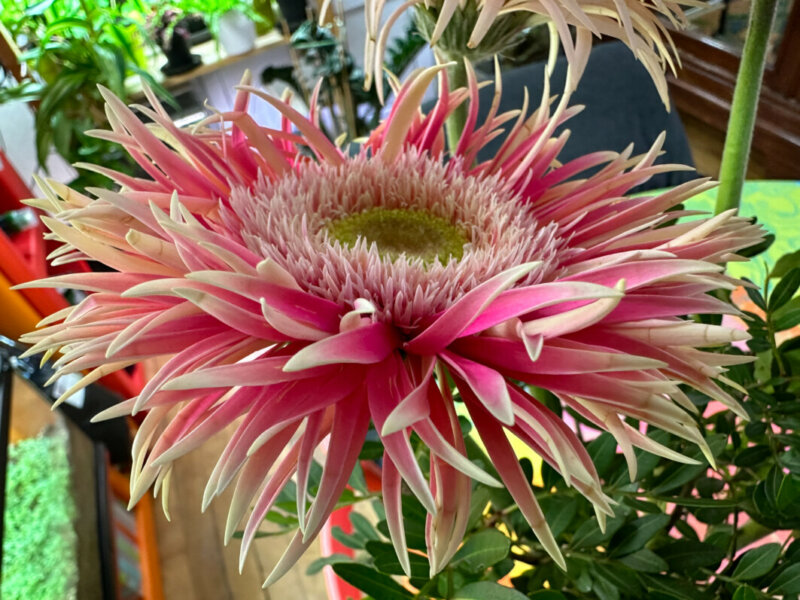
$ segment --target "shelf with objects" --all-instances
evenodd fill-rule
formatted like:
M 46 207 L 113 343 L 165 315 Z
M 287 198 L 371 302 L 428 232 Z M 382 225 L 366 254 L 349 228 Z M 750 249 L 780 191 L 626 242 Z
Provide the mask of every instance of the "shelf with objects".
M 56 523 L 64 535 L 43 538 L 41 527 L 29 530 L 7 529 L 3 541 L 2 598 L 33 598 L 25 592 L 37 574 L 60 568 L 59 589 L 46 598 L 101 598 L 109 600 L 158 600 L 163 599 L 151 499 L 142 499 L 130 515 L 126 515 L 128 477 L 132 420 L 119 419 L 101 427 L 91 425 L 88 420 L 100 409 L 136 394 L 144 383 L 140 367 L 108 374 L 86 388 L 86 392 L 51 412 L 49 404 L 70 387 L 60 380 L 45 386 L 52 373 L 47 363 L 40 367 L 40 357 L 20 358 L 24 348 L 11 340 L 32 329 L 44 317 L 69 306 L 70 302 L 54 288 L 13 290 L 12 286 L 42 277 L 91 270 L 84 261 L 68 262 L 56 267 L 47 266 L 46 255 L 56 249 L 45 239 L 38 214 L 21 202 L 34 195 L 0 151 L 0 250 L 0 337 L 0 359 L 0 404 L 3 410 L 0 428 L 6 434 L 0 441 L 0 476 L 6 483 L 5 521 L 20 524 L 16 516 L 28 504 L 39 506 L 36 492 L 60 499 L 53 514 L 42 517 Z M 19 552 L 32 547 L 36 558 L 56 557 L 45 552 L 68 551 L 56 565 L 33 563 L 21 569 Z M 49 465 L 54 468 L 43 470 L 44 479 L 27 471 Z M 46 460 L 42 463 L 30 463 L 35 455 Z M 32 492 L 26 481 L 39 481 Z M 56 577 L 47 577 L 48 585 L 55 585 Z M 61 591 L 76 589 L 77 594 Z

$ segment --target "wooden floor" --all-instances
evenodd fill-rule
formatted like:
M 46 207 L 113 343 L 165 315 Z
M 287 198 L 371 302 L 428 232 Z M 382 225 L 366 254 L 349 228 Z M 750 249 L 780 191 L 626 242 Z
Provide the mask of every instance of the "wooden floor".
M 255 540 L 241 574 L 238 573 L 239 541 L 234 539 L 226 548 L 222 542 L 231 489 L 214 501 L 205 514 L 200 513 L 202 494 L 207 479 L 228 437 L 223 432 L 204 446 L 177 462 L 171 486 L 170 503 L 172 521 L 168 523 L 159 507 L 157 511 L 157 531 L 166 600 L 323 600 L 327 598 L 322 573 L 308 576 L 304 573 L 308 564 L 320 555 L 318 543 L 313 545 L 292 571 L 267 590 L 262 590 L 261 585 L 288 542 L 286 538 L 268 537 Z

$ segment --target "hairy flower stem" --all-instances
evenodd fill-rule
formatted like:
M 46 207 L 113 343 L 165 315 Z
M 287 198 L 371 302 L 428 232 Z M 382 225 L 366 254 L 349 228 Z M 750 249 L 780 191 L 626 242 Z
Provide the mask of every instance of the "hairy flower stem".
M 468 107 L 467 103 L 463 103 L 455 109 L 446 120 L 445 127 L 446 136 L 448 147 L 451 153 L 455 151 L 464 129 L 467 117 L 467 113 Z M 457 56 L 448 56 L 447 59 L 456 63 L 448 68 L 448 76 L 450 88 L 455 89 L 461 88 L 467 86 L 467 72 L 463 57 Z
M 732 103 L 727 134 L 724 147 L 720 175 L 720 184 L 716 206 L 716 214 L 734 208 L 738 208 L 744 183 L 755 123 L 762 78 L 765 66 L 767 46 L 776 11 L 777 0 L 755 0 L 752 4 L 749 26 L 743 50 Z

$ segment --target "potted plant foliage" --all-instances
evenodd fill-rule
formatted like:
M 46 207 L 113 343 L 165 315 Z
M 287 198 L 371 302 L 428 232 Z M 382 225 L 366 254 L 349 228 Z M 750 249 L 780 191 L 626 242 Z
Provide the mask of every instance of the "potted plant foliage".
M 245 53 L 251 50 L 254 46 L 256 38 L 256 23 L 263 23 L 266 19 L 264 11 L 258 12 L 253 8 L 253 3 L 247 0 L 183 0 L 174 4 L 186 14 L 194 13 L 203 15 L 212 33 L 227 55 L 236 55 Z
M 164 97 L 170 96 L 140 64 L 142 53 L 131 38 L 130 32 L 142 29 L 141 14 L 118 5 L 103 6 L 94 3 L 90 5 L 73 0 L 61 2 L 23 2 L 13 0 L 4 4 L 2 22 L 22 48 L 20 59 L 34 76 L 13 86 L 0 88 L 0 102 L 15 99 L 36 102 L 36 145 L 39 162 L 42 166 L 53 148 L 70 163 L 89 161 L 126 171 L 134 167 L 119 147 L 104 140 L 88 137 L 85 132 L 107 124 L 98 85 L 103 85 L 121 97 L 128 97 L 124 82 L 131 73 L 139 75 Z M 104 179 L 84 170 L 74 184 L 78 187 L 100 183 Z
M 168 5 L 150 16 L 151 28 L 154 40 L 167 58 L 167 63 L 161 67 L 161 71 L 168 76 L 184 73 L 194 69 L 202 63 L 201 56 L 191 53 L 191 44 L 192 24 L 199 22 L 204 26 L 203 18 L 196 16 L 183 14 Z

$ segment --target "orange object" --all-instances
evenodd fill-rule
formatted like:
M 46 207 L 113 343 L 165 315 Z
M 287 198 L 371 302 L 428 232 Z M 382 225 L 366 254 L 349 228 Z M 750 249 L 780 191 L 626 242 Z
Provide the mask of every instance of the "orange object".
M 46 275 L 44 263 L 35 268 L 28 262 L 18 246 L 4 233 L 0 231 L 0 273 L 13 285 L 23 283 Z M 68 305 L 63 297 L 54 289 L 48 288 L 28 289 L 19 292 L 33 308 L 42 316 L 50 314 Z M 29 245 L 32 241 L 30 236 L 38 235 L 41 248 L 41 233 L 35 228 L 24 241 Z M 39 256 L 43 259 L 43 252 L 35 252 L 29 249 L 29 256 Z
M 164 600 L 163 587 L 160 569 L 154 515 L 153 501 L 151 495 L 144 495 L 132 510 L 136 521 L 136 539 L 134 540 L 140 551 L 140 565 L 142 581 L 141 588 L 142 597 L 146 600 Z M 125 502 L 129 501 L 129 478 L 112 467 L 108 467 L 108 476 L 112 494 Z
M 35 328 L 40 318 L 36 311 L 29 305 L 24 297 L 17 291 L 11 290 L 9 280 L 0 272 L 0 334 L 10 338 L 16 340 L 23 334 Z

